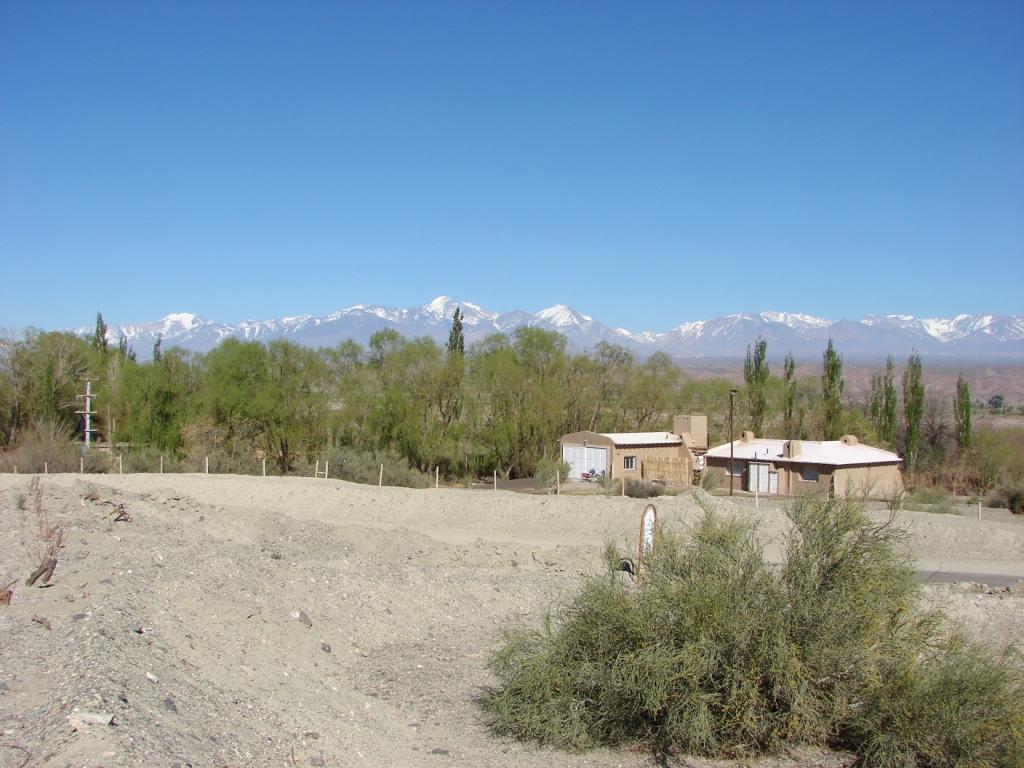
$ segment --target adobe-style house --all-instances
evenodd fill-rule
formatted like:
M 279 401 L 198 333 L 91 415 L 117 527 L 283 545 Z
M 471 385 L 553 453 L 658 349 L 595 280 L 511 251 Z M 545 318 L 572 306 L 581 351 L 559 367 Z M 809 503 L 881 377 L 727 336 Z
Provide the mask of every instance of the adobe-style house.
M 847 435 L 838 440 L 828 441 L 787 440 L 755 437 L 752 432 L 744 432 L 739 440 L 714 447 L 705 455 L 706 471 L 719 471 L 724 474 L 724 483 L 728 485 L 731 477 L 735 490 L 773 494 L 796 495 L 818 492 L 827 492 L 842 497 L 849 496 L 883 498 L 903 490 L 899 456 L 892 452 L 859 443 L 855 436 Z M 730 444 L 736 465 L 730 468 Z
M 583 473 L 593 470 L 615 479 L 643 479 L 686 485 L 692 483 L 694 471 L 698 468 L 698 457 L 708 449 L 707 417 L 703 415 L 686 415 L 673 418 L 673 432 L 604 433 L 583 431 L 567 434 L 560 439 L 561 456 L 570 466 L 569 479 L 579 479 Z

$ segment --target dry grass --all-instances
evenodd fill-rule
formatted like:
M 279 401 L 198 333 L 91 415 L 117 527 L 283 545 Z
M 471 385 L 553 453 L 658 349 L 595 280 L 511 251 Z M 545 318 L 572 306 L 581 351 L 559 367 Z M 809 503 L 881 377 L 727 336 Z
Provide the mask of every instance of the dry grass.
M 43 503 L 43 487 L 40 477 L 33 477 L 30 486 L 31 509 L 27 511 L 26 527 L 28 540 L 33 560 L 37 565 L 26 581 L 27 586 L 31 586 L 39 579 L 43 585 L 49 583 L 57 564 L 59 552 L 63 545 L 64 527 L 53 519 Z

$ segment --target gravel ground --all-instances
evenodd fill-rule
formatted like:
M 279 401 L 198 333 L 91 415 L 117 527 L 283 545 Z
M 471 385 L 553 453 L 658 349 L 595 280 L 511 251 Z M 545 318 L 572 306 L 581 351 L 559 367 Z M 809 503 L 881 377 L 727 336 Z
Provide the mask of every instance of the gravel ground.
M 616 497 L 532 496 L 501 491 L 381 489 L 325 480 L 192 475 L 48 476 L 42 479 L 44 511 L 64 529 L 64 546 L 49 587 L 25 587 L 39 550 L 29 477 L 0 474 L 0 577 L 15 582 L 12 604 L 0 607 L 0 766 L 544 766 L 652 766 L 651 756 L 628 750 L 567 754 L 494 737 L 483 727 L 475 700 L 492 680 L 484 664 L 510 620 L 539 621 L 546 608 L 572 591 L 609 539 L 633 542 L 644 502 Z M 1014 520 L 980 521 L 946 515 L 906 514 L 909 545 L 922 562 L 967 563 L 993 574 L 1024 568 L 1024 526 Z M 980 584 L 929 585 L 926 596 L 988 642 L 1002 645 L 1024 632 L 1024 596 L 1018 588 L 990 590 Z M 757 518 L 769 551 L 778 549 L 785 518 L 772 504 L 718 501 L 723 511 Z M 656 499 L 661 521 L 677 527 L 701 514 L 691 496 Z M 837 766 L 849 762 L 843 755 L 810 752 L 756 762 L 763 766 Z M 114 522 L 108 506 L 85 496 L 124 502 L 132 521 Z M 84 714 L 113 716 L 109 724 L 80 724 Z M 733 764 L 686 759 L 693 766 Z

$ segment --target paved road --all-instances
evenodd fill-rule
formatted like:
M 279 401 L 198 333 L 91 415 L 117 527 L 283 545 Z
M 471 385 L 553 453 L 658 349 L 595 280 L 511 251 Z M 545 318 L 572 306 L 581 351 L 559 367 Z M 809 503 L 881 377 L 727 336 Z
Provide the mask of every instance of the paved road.
M 943 583 L 972 582 L 981 583 L 993 587 L 1012 586 L 1022 579 L 1021 575 L 1009 574 L 1001 574 L 939 571 L 917 571 L 915 574 L 918 580 L 925 583 Z

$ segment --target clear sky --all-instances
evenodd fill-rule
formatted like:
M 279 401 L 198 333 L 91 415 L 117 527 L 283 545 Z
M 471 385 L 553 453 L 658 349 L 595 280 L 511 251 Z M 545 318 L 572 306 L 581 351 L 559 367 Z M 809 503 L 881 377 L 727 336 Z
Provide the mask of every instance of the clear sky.
M 180 310 L 225 322 L 336 310 L 360 302 L 413 307 L 443 293 L 502 311 L 566 303 L 615 327 L 657 330 L 719 314 L 772 309 L 855 319 L 870 312 L 946 316 L 962 312 L 1024 313 L 1024 8 L 1022 2 L 513 2 L 46 2 L 0 1 L 0 327 L 91 325 L 98 309 L 112 323 L 150 320 Z

